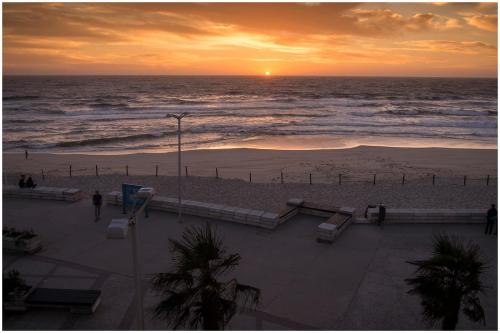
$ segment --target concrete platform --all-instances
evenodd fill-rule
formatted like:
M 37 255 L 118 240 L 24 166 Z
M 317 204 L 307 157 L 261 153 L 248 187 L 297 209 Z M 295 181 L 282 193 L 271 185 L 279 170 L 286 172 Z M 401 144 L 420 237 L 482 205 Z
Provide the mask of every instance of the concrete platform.
M 187 216 L 181 225 L 176 222 L 177 216 L 172 213 L 151 211 L 148 219 L 140 217 L 138 227 L 145 286 L 147 287 L 150 274 L 169 270 L 168 238 L 179 239 L 185 226 L 198 225 L 210 221 L 217 229 L 230 253 L 237 252 L 242 256 L 241 264 L 230 276 L 261 289 L 262 301 L 256 312 L 245 312 L 234 317 L 227 329 L 250 330 L 384 330 L 421 330 L 430 329 L 421 318 L 418 298 L 408 295 L 404 279 L 413 275 L 414 268 L 405 261 L 425 258 L 430 255 L 433 233 L 442 232 L 459 235 L 480 244 L 484 259 L 491 267 L 484 276 L 484 282 L 489 288 L 481 298 L 486 313 L 487 325 L 474 324 L 461 317 L 457 330 L 497 330 L 497 236 L 484 235 L 484 224 L 395 224 L 379 227 L 369 224 L 353 224 L 331 245 L 316 242 L 317 227 L 325 218 L 299 215 L 272 231 L 253 226 Z M 31 228 L 42 238 L 45 245 L 43 250 L 32 256 L 3 255 L 3 270 L 18 269 L 30 284 L 43 287 L 102 289 L 102 303 L 93 315 L 77 315 L 59 311 L 31 310 L 22 314 L 6 314 L 3 318 L 3 330 L 135 330 L 135 306 L 130 241 L 126 240 L 106 240 L 106 229 L 112 218 L 123 218 L 120 207 L 106 206 L 102 209 L 101 220 L 94 222 L 94 211 L 90 201 L 81 201 L 73 203 L 9 198 L 3 200 L 3 225 L 24 229 Z M 147 291 L 144 296 L 146 330 L 159 330 L 167 328 L 164 322 L 152 318 L 152 309 L 159 299 L 153 292 Z

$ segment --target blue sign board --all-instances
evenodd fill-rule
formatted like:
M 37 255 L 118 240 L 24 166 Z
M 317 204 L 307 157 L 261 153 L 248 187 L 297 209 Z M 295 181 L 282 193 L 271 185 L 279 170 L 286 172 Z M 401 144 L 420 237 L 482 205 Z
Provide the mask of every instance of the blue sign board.
M 143 199 L 138 199 L 136 198 L 136 194 L 143 186 L 139 185 L 129 184 L 122 184 L 122 190 L 123 206 L 124 210 L 127 205 L 142 205 L 144 201 Z

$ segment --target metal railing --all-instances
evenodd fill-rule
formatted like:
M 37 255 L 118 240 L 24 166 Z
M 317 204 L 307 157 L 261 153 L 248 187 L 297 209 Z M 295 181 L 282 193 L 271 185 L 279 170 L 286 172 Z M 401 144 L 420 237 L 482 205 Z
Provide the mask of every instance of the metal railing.
M 343 169 L 338 172 L 334 170 L 320 171 L 304 170 L 300 171 L 296 169 L 288 171 L 284 168 L 269 171 L 218 167 L 212 168 L 184 165 L 182 177 L 212 177 L 216 179 L 238 179 L 250 182 L 287 184 L 288 183 L 315 184 L 329 184 L 343 186 L 350 184 L 370 184 L 374 186 L 386 184 L 398 184 L 402 186 L 431 185 L 474 185 L 495 186 L 497 182 L 497 175 L 491 175 L 477 176 L 452 174 L 406 173 L 397 174 L 393 172 L 385 172 L 369 173 L 353 172 Z M 163 168 L 159 165 L 151 165 L 150 173 L 142 167 L 135 169 L 127 164 L 120 167 L 112 167 L 97 164 L 91 167 L 79 167 L 71 164 L 67 168 L 47 169 L 41 168 L 37 173 L 32 170 L 4 170 L 4 184 L 17 184 L 17 178 L 14 182 L 13 177 L 18 177 L 22 174 L 31 176 L 35 179 L 45 180 L 51 177 L 103 176 L 107 175 L 138 176 L 152 176 L 159 177 L 164 176 L 177 177 L 177 170 L 173 168 Z

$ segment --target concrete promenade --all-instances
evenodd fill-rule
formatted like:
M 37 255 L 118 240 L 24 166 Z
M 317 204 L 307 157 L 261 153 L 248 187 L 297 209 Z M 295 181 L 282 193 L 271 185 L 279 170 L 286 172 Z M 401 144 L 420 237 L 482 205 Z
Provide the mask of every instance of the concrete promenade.
M 209 221 L 216 227 L 230 253 L 239 253 L 242 258 L 240 266 L 227 276 L 262 289 L 262 300 L 257 312 L 245 312 L 234 317 L 227 329 L 252 330 L 258 329 L 273 330 L 419 330 L 432 329 L 421 319 L 419 299 L 406 293 L 409 289 L 403 279 L 412 276 L 414 269 L 406 260 L 424 259 L 430 255 L 432 248 L 432 235 L 438 232 L 456 234 L 480 244 L 484 259 L 490 267 L 484 276 L 484 282 L 489 288 L 481 298 L 486 314 L 487 325 L 474 324 L 462 316 L 457 329 L 476 330 L 497 330 L 497 237 L 484 235 L 484 225 L 458 224 L 431 224 L 386 225 L 381 228 L 367 224 L 353 224 L 332 244 L 316 243 L 316 229 L 322 218 L 300 215 L 271 231 L 244 225 L 186 216 L 183 224 L 177 224 L 175 214 L 152 211 L 148 219 L 140 218 L 140 255 L 143 266 L 145 293 L 144 297 L 146 330 L 161 330 L 167 328 L 164 322 L 152 318 L 152 309 L 159 299 L 148 287 L 148 281 L 152 273 L 167 271 L 170 264 L 168 238 L 179 239 L 185 226 L 196 225 Z M 111 219 L 123 217 L 120 207 L 103 206 L 101 220 L 95 223 L 90 199 L 74 203 L 19 199 L 3 199 L 3 226 L 33 229 L 42 238 L 44 249 L 31 257 L 3 253 L 3 270 L 18 269 L 30 285 L 64 288 L 96 288 L 102 290 L 102 303 L 93 315 L 79 315 L 59 310 L 29 310 L 24 313 L 4 314 L 3 330 L 135 330 L 135 305 L 130 244 L 129 240 L 106 240 L 105 231 Z

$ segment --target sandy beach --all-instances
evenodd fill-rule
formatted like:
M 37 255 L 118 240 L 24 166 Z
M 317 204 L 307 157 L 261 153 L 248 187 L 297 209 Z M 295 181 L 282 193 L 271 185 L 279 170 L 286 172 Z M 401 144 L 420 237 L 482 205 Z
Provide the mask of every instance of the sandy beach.
M 325 204 L 356 207 L 360 214 L 367 205 L 382 202 L 392 207 L 437 208 L 484 208 L 497 201 L 497 151 L 482 149 L 404 148 L 370 147 L 360 147 L 349 149 L 302 151 L 284 151 L 249 149 L 203 150 L 182 152 L 183 177 L 185 172 L 184 166 L 188 166 L 188 176 L 183 178 L 183 198 L 209 202 L 276 211 L 282 208 L 287 199 L 297 197 Z M 122 183 L 135 183 L 153 187 L 162 195 L 177 196 L 177 153 L 172 153 L 158 154 L 108 155 L 32 154 L 25 161 L 24 154 L 3 154 L 4 183 L 16 183 L 19 174 L 31 174 L 39 185 L 81 188 L 87 196 L 96 189 L 106 192 L 120 189 Z M 488 174 L 491 178 L 488 187 L 485 180 Z M 69 177 L 69 165 L 72 165 L 72 177 Z M 97 164 L 99 177 L 94 175 Z M 127 164 L 130 176 L 125 176 Z M 155 176 L 157 164 L 159 176 Z M 215 178 L 217 167 L 219 179 Z M 45 180 L 41 179 L 42 168 Z M 463 177 L 467 175 L 465 187 Z M 281 184 L 281 170 L 284 184 Z M 403 173 L 406 178 L 402 185 Z M 436 181 L 432 185 L 433 174 Z M 251 173 L 252 183 L 248 181 Z
M 182 173 L 187 165 L 189 175 L 204 176 L 214 176 L 217 167 L 221 178 L 239 178 L 247 180 L 250 171 L 253 175 L 253 182 L 267 182 L 276 180 L 282 170 L 289 182 L 308 182 L 308 174 L 312 173 L 316 182 L 330 183 L 340 173 L 345 177 L 351 177 L 361 181 L 363 177 L 369 179 L 373 173 L 400 178 L 404 172 L 408 176 L 438 175 L 445 177 L 467 175 L 473 177 L 485 177 L 489 174 L 493 176 L 497 174 L 497 150 L 489 149 L 410 148 L 401 148 L 360 146 L 355 148 L 343 149 L 305 150 L 239 149 L 216 149 L 185 151 L 182 154 Z M 26 161 L 23 153 L 3 153 L 3 170 L 39 174 L 43 168 L 49 175 L 68 176 L 70 164 L 74 175 L 94 175 L 96 164 L 100 174 L 108 174 L 112 173 L 125 174 L 127 164 L 129 169 L 129 175 L 155 175 L 155 165 L 159 166 L 159 175 L 177 175 L 177 152 L 152 153 L 121 155 L 49 154 L 32 153 Z

